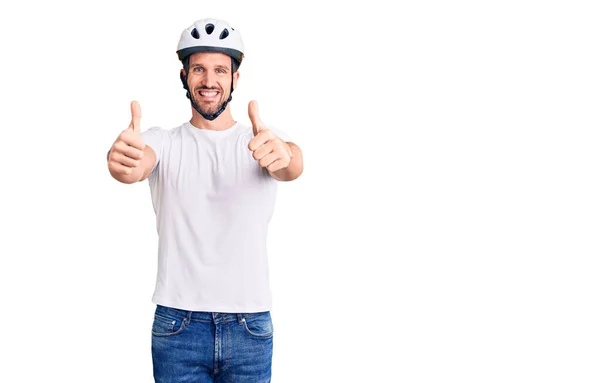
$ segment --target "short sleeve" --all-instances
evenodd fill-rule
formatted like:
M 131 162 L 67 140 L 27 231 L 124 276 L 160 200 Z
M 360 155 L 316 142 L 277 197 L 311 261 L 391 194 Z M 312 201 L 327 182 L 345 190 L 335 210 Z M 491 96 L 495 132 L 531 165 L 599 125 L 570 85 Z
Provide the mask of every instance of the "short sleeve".
M 153 127 L 141 133 L 141 136 L 145 144 L 151 147 L 154 151 L 156 155 L 156 161 L 152 171 L 154 171 L 154 169 L 158 164 L 162 156 L 163 140 L 164 134 L 164 130 L 158 127 Z
M 269 127 L 270 130 L 276 135 L 284 141 L 289 142 L 293 142 L 293 141 L 290 135 L 286 132 L 282 130 L 277 128 Z

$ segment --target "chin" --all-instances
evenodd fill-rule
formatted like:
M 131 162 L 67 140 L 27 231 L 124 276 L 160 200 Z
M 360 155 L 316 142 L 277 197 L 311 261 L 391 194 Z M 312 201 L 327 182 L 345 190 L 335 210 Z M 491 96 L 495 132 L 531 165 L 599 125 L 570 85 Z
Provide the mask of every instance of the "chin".
M 212 106 L 212 103 L 211 106 L 208 108 L 204 107 L 204 105 L 202 104 L 198 104 L 203 112 L 207 114 L 213 114 L 217 112 L 222 106 L 224 102 L 218 102 L 220 103 L 215 106 Z

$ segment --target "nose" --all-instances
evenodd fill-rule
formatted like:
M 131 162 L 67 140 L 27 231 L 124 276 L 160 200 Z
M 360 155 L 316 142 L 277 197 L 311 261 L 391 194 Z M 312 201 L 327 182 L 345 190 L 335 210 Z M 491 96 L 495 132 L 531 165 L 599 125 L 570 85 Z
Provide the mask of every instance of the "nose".
M 203 85 L 209 88 L 211 88 L 216 87 L 216 81 L 217 77 L 216 74 L 210 73 L 212 72 L 207 72 L 204 77 L 203 80 Z

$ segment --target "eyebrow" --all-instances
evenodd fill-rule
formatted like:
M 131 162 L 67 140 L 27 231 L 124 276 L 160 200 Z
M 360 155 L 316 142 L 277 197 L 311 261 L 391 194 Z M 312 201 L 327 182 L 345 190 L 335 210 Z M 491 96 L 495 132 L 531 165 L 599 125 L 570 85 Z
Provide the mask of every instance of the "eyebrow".
M 229 67 L 219 64 L 215 65 L 215 68 L 218 68 L 227 70 L 231 69 Z M 194 64 L 190 65 L 190 68 L 200 67 L 204 67 L 204 65 L 199 63 Z

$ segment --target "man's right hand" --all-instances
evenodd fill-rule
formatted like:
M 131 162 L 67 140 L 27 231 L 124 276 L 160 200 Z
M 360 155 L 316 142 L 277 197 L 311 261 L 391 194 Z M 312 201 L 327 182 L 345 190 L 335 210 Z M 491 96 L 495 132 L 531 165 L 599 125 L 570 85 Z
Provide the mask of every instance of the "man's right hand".
M 145 144 L 141 136 L 140 132 L 141 107 L 137 101 L 131 101 L 131 110 L 132 118 L 129 127 L 120 134 L 112 146 L 108 156 L 108 167 L 112 175 L 122 175 L 129 176 L 140 167 L 142 158 L 144 157 L 144 152 Z

